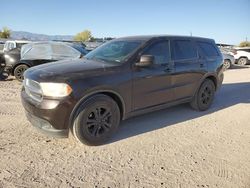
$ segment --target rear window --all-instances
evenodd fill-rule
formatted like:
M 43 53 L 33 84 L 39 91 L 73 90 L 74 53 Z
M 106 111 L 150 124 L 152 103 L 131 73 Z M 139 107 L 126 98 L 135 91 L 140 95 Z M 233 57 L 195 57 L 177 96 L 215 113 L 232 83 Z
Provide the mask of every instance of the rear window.
M 174 60 L 178 60 L 193 59 L 197 58 L 197 50 L 190 40 L 176 40 L 173 42 L 172 49 L 172 56 Z
M 212 43 L 202 42 L 198 42 L 198 44 L 199 46 L 207 57 L 213 56 L 217 56 L 219 55 L 218 52 L 214 46 L 215 45 L 210 44 Z
M 239 49 L 236 51 L 241 51 L 250 52 L 250 49 Z

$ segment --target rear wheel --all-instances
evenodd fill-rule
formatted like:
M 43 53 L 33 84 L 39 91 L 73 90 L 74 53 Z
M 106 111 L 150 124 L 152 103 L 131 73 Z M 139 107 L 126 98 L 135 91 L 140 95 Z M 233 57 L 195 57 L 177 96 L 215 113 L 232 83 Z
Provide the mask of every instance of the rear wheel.
M 208 109 L 211 105 L 213 101 L 215 92 L 215 86 L 212 80 L 208 79 L 206 79 L 201 85 L 198 91 L 195 95 L 193 99 L 190 104 L 192 108 L 198 111 L 204 111 Z
M 23 75 L 25 71 L 29 68 L 27 65 L 21 64 L 22 65 L 18 65 L 14 70 L 14 75 L 17 80 L 22 81 L 24 79 Z
M 99 145 L 105 143 L 116 131 L 119 125 L 120 119 L 120 111 L 118 106 L 115 101 L 111 98 L 105 95 L 96 95 L 90 99 L 85 102 L 81 107 L 82 110 L 78 113 L 73 125 L 73 133 L 76 138 L 82 143 L 90 145 Z
M 248 59 L 244 57 L 242 57 L 238 60 L 238 64 L 241 65 L 246 65 L 248 61 Z

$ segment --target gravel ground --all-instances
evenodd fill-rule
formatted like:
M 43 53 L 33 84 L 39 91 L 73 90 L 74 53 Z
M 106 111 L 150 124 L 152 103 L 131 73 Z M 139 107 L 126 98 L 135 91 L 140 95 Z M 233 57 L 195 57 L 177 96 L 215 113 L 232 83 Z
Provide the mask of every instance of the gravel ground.
M 225 72 L 225 80 L 221 89 L 216 95 L 214 103 L 209 111 L 203 112 L 195 112 L 186 105 L 182 105 L 137 117 L 123 122 L 118 132 L 110 143 L 97 147 L 91 147 L 79 144 L 71 137 L 67 139 L 53 139 L 37 132 L 26 119 L 21 105 L 19 96 L 21 84 L 15 80 L 0 81 L 0 155 L 1 159 L 0 168 L 0 187 L 171 187 L 175 188 L 214 187 L 222 188 L 227 187 L 237 188 L 239 187 L 250 188 L 250 182 L 250 68 L 237 68 Z

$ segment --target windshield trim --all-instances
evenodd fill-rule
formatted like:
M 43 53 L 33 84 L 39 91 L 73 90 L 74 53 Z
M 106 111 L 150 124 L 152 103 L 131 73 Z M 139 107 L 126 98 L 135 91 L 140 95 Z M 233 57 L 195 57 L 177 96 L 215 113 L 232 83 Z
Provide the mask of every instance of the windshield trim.
M 129 53 L 120 61 L 112 60 L 101 58 L 96 57 L 94 58 L 89 58 L 88 55 L 90 54 L 88 54 L 84 57 L 89 60 L 94 60 L 99 61 L 103 63 L 121 64 L 124 64 L 127 60 L 133 56 L 133 54 L 139 50 L 145 43 L 147 41 L 143 40 L 137 39 L 128 40 L 117 39 L 110 41 L 100 46 L 93 50 L 93 51 L 98 50 L 98 48 L 104 47 L 102 46 L 105 45 L 109 44 L 113 42 L 120 42 L 118 41 L 125 42 L 139 42 L 140 44 L 134 49 Z

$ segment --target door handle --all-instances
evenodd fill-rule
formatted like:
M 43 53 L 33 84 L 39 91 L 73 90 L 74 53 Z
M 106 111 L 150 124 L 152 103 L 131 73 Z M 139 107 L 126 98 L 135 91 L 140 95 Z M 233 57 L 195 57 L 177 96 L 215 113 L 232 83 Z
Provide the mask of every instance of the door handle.
M 201 62 L 200 67 L 203 68 L 204 66 L 203 62 L 202 64 Z
M 171 69 L 169 68 L 167 68 L 163 71 L 167 72 L 171 72 Z

